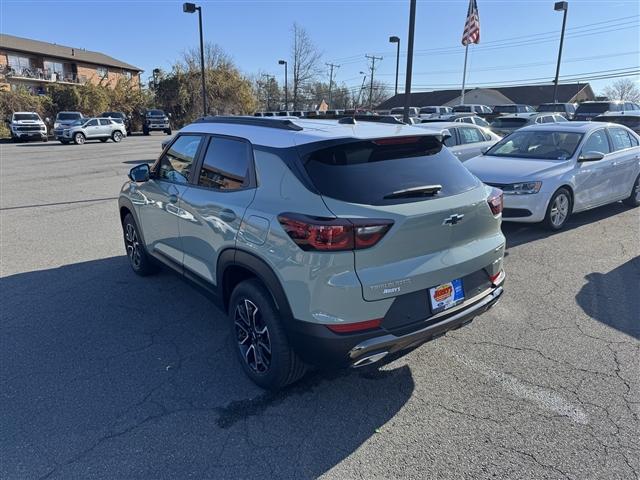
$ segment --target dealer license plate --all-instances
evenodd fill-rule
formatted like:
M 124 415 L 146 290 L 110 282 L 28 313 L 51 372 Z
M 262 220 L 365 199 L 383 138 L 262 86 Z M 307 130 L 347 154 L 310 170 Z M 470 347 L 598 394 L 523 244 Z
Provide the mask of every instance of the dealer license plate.
M 435 314 L 458 305 L 464 301 L 464 292 L 461 278 L 454 280 L 429 289 L 429 295 L 432 313 Z

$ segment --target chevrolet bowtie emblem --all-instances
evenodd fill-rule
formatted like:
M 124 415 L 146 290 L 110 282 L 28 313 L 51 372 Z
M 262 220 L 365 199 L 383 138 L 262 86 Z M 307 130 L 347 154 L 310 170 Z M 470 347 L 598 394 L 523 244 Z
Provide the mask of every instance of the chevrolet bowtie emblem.
M 443 225 L 455 225 L 460 222 L 463 218 L 465 214 L 453 214 L 445 219 L 443 222 Z

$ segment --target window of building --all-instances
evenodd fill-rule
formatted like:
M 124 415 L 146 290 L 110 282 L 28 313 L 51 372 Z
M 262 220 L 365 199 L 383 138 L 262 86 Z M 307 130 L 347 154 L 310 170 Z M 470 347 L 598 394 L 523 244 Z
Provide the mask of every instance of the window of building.
M 96 69 L 96 73 L 99 78 L 106 78 L 108 75 L 108 68 L 106 67 L 97 67 Z
M 59 77 L 63 77 L 64 70 L 63 63 L 55 61 L 49 60 L 45 60 L 43 64 L 46 73 L 50 75 L 54 73 Z
M 132 73 L 129 71 L 123 71 L 122 73 L 124 77 L 128 80 L 131 80 L 132 76 Z
M 245 187 L 249 182 L 249 173 L 250 163 L 252 159 L 252 150 L 250 144 L 245 141 L 216 137 L 211 139 L 206 153 L 200 173 L 198 183 L 199 185 L 220 190 L 235 190 Z
M 15 73 L 21 74 L 24 69 L 29 69 L 31 64 L 29 58 L 27 57 L 15 55 L 8 55 L 8 65 L 12 68 Z

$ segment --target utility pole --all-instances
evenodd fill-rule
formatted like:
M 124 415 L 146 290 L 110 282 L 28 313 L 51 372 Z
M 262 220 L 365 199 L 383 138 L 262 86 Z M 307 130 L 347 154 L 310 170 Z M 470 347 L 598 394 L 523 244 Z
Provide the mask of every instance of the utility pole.
M 365 58 L 371 60 L 371 64 L 370 69 L 371 73 L 370 80 L 369 105 L 369 110 L 373 110 L 372 100 L 374 75 L 375 71 L 375 64 L 376 60 L 378 60 L 382 61 L 384 57 L 377 57 L 374 55 L 365 55 Z
M 266 74 L 262 74 L 261 77 L 266 78 L 265 88 L 266 94 L 266 111 L 270 111 L 270 86 L 269 84 L 271 79 L 275 79 L 276 78 L 272 75 Z
M 331 63 L 326 63 L 326 65 L 330 67 L 330 72 L 329 93 L 329 104 L 330 108 L 334 108 L 332 106 L 332 92 L 333 72 L 334 68 L 340 68 L 340 65 L 335 64 Z
M 360 74 L 363 75 L 364 75 L 363 78 L 362 84 L 358 94 L 356 105 L 354 105 L 355 110 L 356 109 L 360 107 L 360 101 L 361 97 L 365 84 L 367 76 L 364 72 L 361 71 Z
M 403 121 L 407 124 L 409 121 L 409 109 L 411 101 L 412 66 L 413 62 L 414 37 L 416 9 L 416 0 L 410 0 L 410 15 L 409 22 L 408 43 L 407 60 L 406 77 Z

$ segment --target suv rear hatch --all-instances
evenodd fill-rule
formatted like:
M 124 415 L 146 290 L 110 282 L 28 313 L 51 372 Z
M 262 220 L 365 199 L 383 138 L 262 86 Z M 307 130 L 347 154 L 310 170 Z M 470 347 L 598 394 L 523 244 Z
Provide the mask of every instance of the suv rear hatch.
M 385 138 L 369 140 L 346 140 L 326 142 L 299 149 L 304 169 L 332 213 L 339 218 L 392 220 L 393 225 L 374 247 L 354 250 L 355 269 L 363 288 L 363 299 L 373 301 L 425 289 L 458 279 L 491 265 L 503 256 L 504 238 L 501 233 L 499 215 L 494 215 L 487 201 L 490 189 L 478 180 L 444 147 L 435 134 Z

